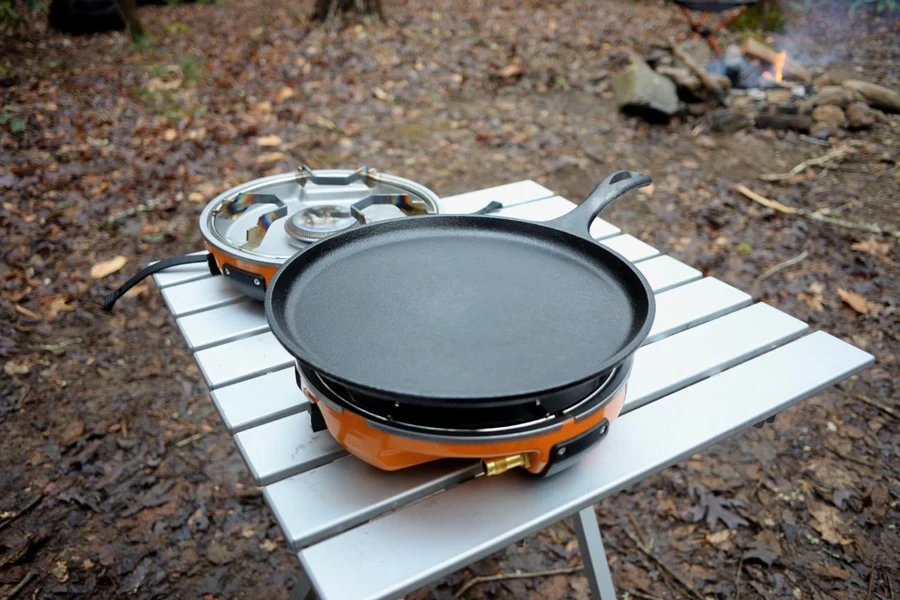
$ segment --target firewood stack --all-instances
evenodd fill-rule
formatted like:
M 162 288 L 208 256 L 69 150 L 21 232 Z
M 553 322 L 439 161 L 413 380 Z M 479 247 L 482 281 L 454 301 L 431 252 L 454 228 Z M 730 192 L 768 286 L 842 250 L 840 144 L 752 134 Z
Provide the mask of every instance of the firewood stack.
M 900 92 L 882 86 L 850 77 L 838 71 L 827 71 L 816 76 L 790 57 L 753 38 L 749 38 L 740 45 L 729 46 L 721 57 L 715 57 L 704 42 L 669 43 L 657 47 L 645 57 L 633 56 L 630 64 L 615 75 L 611 83 L 618 105 L 626 113 L 639 115 L 651 121 L 665 120 L 675 115 L 705 117 L 713 131 L 730 132 L 749 127 L 798 131 L 821 139 L 844 136 L 846 132 L 870 128 L 887 119 L 884 113 L 900 113 Z

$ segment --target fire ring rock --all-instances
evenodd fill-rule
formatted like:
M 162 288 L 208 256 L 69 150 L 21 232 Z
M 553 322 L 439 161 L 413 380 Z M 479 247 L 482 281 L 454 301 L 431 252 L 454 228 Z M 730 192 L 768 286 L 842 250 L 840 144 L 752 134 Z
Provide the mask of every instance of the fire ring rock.
M 678 98 L 676 86 L 671 80 L 654 72 L 644 61 L 636 61 L 615 75 L 611 82 L 618 107 L 626 112 L 636 113 L 646 117 L 673 116 L 678 110 Z
M 846 110 L 846 115 L 849 127 L 852 129 L 866 129 L 873 126 L 877 119 L 877 115 L 876 111 L 872 109 L 864 102 L 856 102 L 849 105 Z
M 846 124 L 845 116 L 843 111 L 840 107 L 831 105 L 822 105 L 816 107 L 812 113 L 813 120 L 820 123 L 837 126 L 842 126 Z

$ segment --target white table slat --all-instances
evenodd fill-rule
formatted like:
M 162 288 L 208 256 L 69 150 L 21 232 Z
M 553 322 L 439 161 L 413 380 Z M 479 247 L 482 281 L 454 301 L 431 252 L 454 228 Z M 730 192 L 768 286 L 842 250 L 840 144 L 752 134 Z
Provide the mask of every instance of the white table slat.
M 636 354 L 623 412 L 628 412 L 711 375 L 736 365 L 804 333 L 808 328 L 807 324 L 766 304 L 758 303 L 640 348 Z
M 526 180 L 447 197 L 441 199 L 442 211 L 447 214 L 463 214 L 475 212 L 483 208 L 492 201 L 499 202 L 505 206 L 511 206 L 554 196 L 552 191 L 531 180 Z
M 176 318 L 240 301 L 246 297 L 228 284 L 223 276 L 211 276 L 206 278 L 166 287 L 160 290 L 169 309 Z
M 296 385 L 294 367 L 286 368 L 235 384 L 216 389 L 211 392 L 212 399 L 229 433 L 233 434 L 256 426 L 307 410 L 309 406 L 309 401 Z
M 234 439 L 257 485 L 265 485 L 320 466 L 347 454 L 345 450 L 338 444 L 327 430 L 314 433 L 311 429 L 308 412 L 296 414 L 237 433 Z
M 653 257 L 659 255 L 659 251 L 655 248 L 636 238 L 628 234 L 623 234 L 600 241 L 601 244 L 613 250 L 634 263 L 648 259 Z
M 346 456 L 323 466 L 265 487 L 264 494 L 290 547 L 295 550 L 334 535 L 396 508 L 400 497 L 405 504 L 473 477 L 482 470 L 480 463 L 472 461 L 444 461 L 392 472 L 381 471 L 352 456 Z
M 572 514 L 771 415 L 861 370 L 872 362 L 872 356 L 823 332 L 817 332 L 721 373 L 623 416 L 611 429 L 607 439 L 567 470 L 543 481 L 512 473 L 497 478 L 480 478 L 431 497 L 301 551 L 299 556 L 322 600 L 396 598 Z M 353 565 L 353 575 L 348 577 L 346 565 Z
M 266 332 L 269 328 L 265 316 L 263 303 L 249 298 L 246 298 L 234 303 L 179 318 L 175 320 L 191 351 L 194 352 L 220 344 Z
M 659 293 L 701 278 L 701 272 L 664 254 L 635 264 L 648 281 L 654 293 Z
M 699 322 L 711 319 L 751 304 L 752 300 L 750 295 L 716 279 L 709 277 L 686 284 L 656 295 L 657 311 L 653 326 L 645 343 L 651 343 L 676 332 L 694 326 Z
M 277 340 L 272 333 L 268 332 L 219 345 L 197 352 L 195 358 L 210 389 L 214 390 L 220 387 L 236 383 L 292 365 L 293 359 Z
M 635 409 L 671 391 L 687 386 L 769 349 L 775 345 L 796 337 L 808 328 L 806 324 L 765 304 L 758 304 L 704 324 L 638 350 L 623 413 Z M 276 484 L 279 490 L 290 489 L 290 494 L 281 491 L 268 497 L 271 507 L 288 528 L 283 530 L 290 543 L 298 546 L 314 542 L 311 538 L 321 538 L 327 530 L 348 528 L 359 524 L 361 516 L 372 517 L 371 506 L 397 507 L 421 498 L 417 490 L 426 483 L 417 481 L 417 487 L 408 490 L 395 486 L 390 478 L 384 479 L 384 486 L 376 477 L 356 486 L 354 495 L 322 509 L 329 512 L 328 524 L 316 525 L 316 517 L 321 505 L 315 490 L 332 486 L 339 489 L 353 487 L 355 483 L 342 480 L 349 473 L 356 477 L 357 473 L 342 465 L 333 469 L 331 464 L 317 469 L 311 496 L 305 484 L 293 480 L 306 478 L 307 473 Z M 270 444 L 267 455 L 261 459 L 267 461 L 275 444 Z M 430 487 L 438 490 L 441 482 L 435 482 Z M 432 475 L 439 480 L 444 474 L 437 472 Z
M 575 208 L 575 204 L 564 198 L 557 196 L 534 202 L 507 207 L 496 211 L 495 215 L 539 222 L 548 221 L 568 213 Z M 598 218 L 591 224 L 590 233 L 594 239 L 603 239 L 621 233 L 619 228 L 604 220 Z
M 207 263 L 194 263 L 169 268 L 155 274 L 154 279 L 157 286 L 161 288 L 206 278 L 211 277 Z M 207 254 L 206 250 L 190 253 L 192 255 L 203 254 Z

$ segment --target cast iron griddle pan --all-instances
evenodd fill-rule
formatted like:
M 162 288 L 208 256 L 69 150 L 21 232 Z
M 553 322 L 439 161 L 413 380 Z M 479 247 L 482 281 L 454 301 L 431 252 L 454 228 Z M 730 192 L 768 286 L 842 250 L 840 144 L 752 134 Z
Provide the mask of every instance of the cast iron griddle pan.
M 639 271 L 619 254 L 596 243 L 589 235 L 589 225 L 602 209 L 627 191 L 650 184 L 650 177 L 622 170 L 600 183 L 580 206 L 556 220 L 539 223 L 484 215 L 435 215 L 379 222 L 330 237 L 309 246 L 282 265 L 269 286 L 265 303 L 268 322 L 276 338 L 303 365 L 352 390 L 390 400 L 427 405 L 473 404 L 512 405 L 575 387 L 607 372 L 636 350 L 651 328 L 655 307 L 651 289 Z

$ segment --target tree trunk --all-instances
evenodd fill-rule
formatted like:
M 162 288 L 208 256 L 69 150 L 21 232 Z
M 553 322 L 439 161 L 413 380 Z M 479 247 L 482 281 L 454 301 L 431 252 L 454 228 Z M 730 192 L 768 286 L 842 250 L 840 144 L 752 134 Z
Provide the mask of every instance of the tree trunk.
M 316 0 L 314 10 L 311 18 L 316 21 L 329 21 L 337 12 L 352 12 L 360 14 L 372 14 L 377 15 L 380 20 L 385 21 L 381 0 Z
M 118 0 L 120 10 L 131 38 L 133 42 L 139 42 L 147 38 L 147 33 L 139 19 L 137 0 Z

